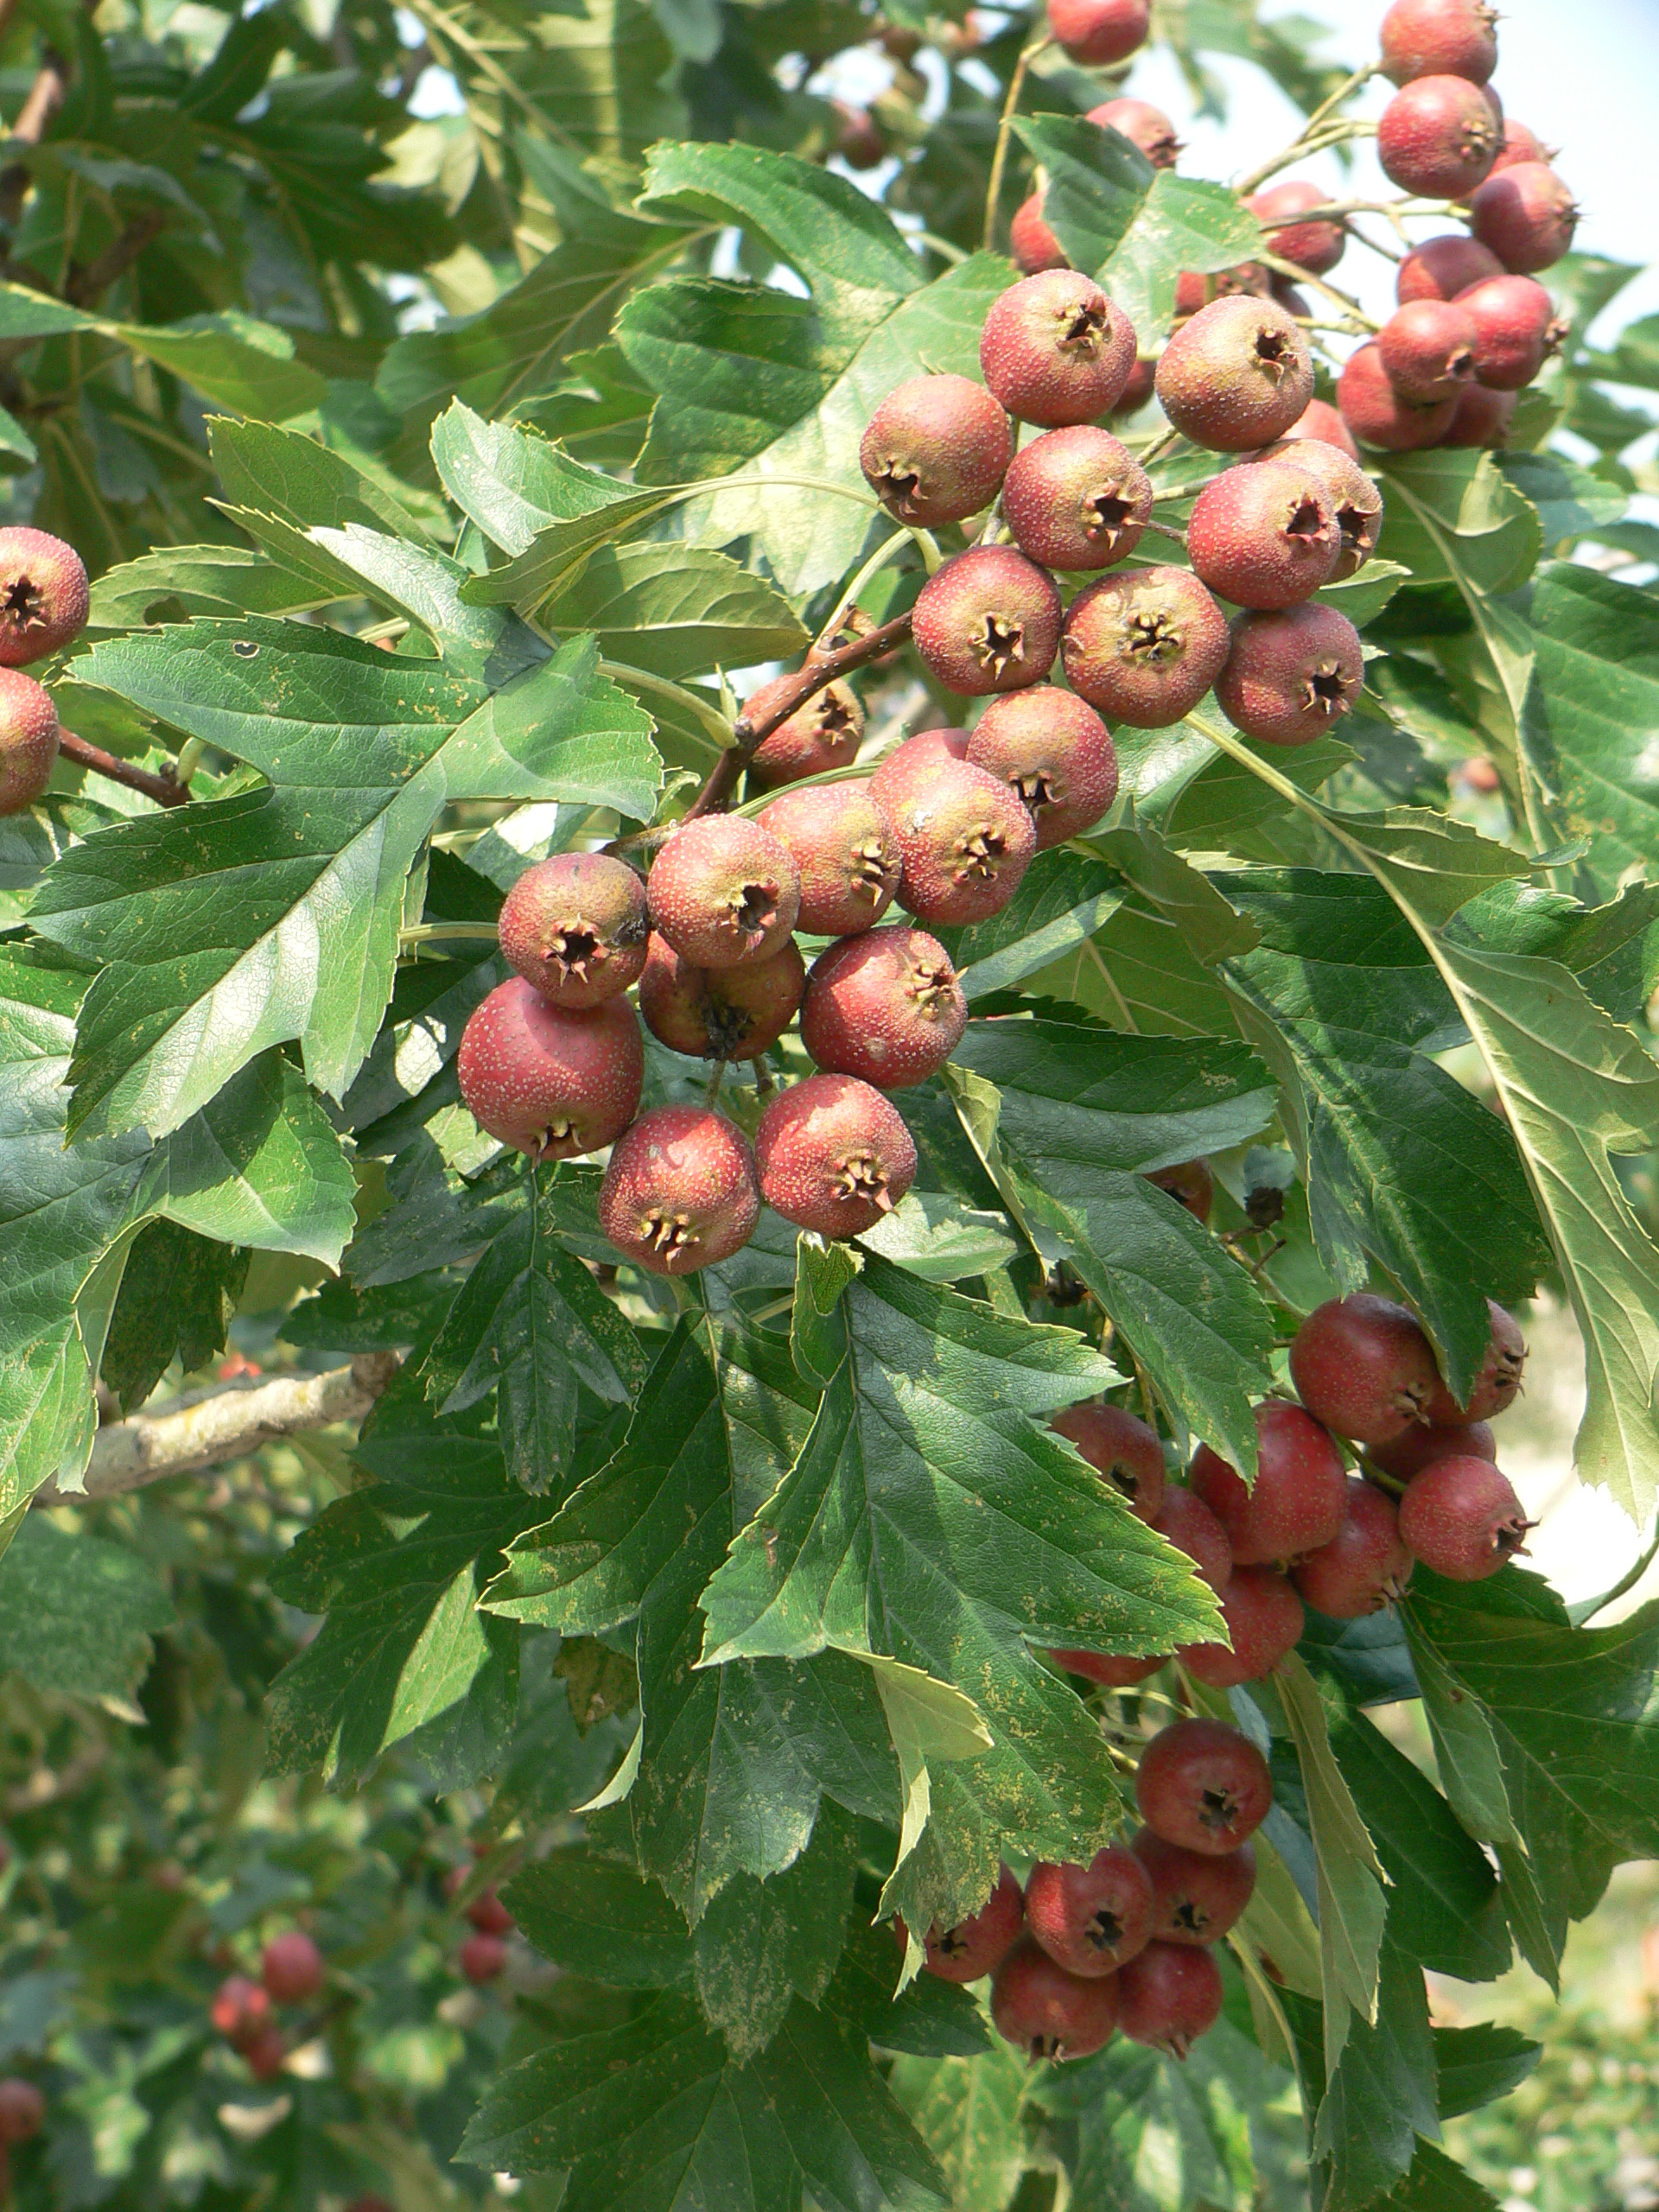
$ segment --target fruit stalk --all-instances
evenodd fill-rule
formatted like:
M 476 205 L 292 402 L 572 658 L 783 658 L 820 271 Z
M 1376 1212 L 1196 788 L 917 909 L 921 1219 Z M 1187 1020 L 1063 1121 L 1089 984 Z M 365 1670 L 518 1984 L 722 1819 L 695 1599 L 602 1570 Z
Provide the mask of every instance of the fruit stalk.
M 1299 137 L 1245 178 L 1235 188 L 1241 198 L 1248 197 L 1270 177 L 1328 143 L 1338 143 L 1335 137 L 1327 138 L 1321 128 L 1337 108 L 1378 73 L 1379 64 L 1370 61 L 1355 71 L 1311 112 Z M 1341 135 L 1349 135 L 1346 118 L 1341 121 Z
M 984 251 L 992 251 L 1014 119 L 1031 60 L 1054 42 L 1046 34 L 1027 43 L 1017 58 L 1000 118 L 988 181 L 982 244 Z
M 148 771 L 126 761 L 67 730 L 59 730 L 60 755 L 111 780 L 147 795 L 165 808 L 189 804 L 190 791 L 171 774 Z

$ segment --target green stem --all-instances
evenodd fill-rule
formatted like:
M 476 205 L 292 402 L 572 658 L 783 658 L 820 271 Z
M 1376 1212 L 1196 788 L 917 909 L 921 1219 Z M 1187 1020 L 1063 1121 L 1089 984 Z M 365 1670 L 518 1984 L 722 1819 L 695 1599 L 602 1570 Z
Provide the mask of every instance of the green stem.
M 499 935 L 496 923 L 456 921 L 425 923 L 404 928 L 397 933 L 400 945 L 445 939 L 458 939 L 494 942 Z
M 855 606 L 865 586 L 916 536 L 927 536 L 901 527 L 879 546 L 855 574 L 839 597 L 832 619 L 821 630 L 816 641 L 818 651 L 828 650 Z M 937 556 L 937 544 L 932 547 Z
M 1020 52 L 1013 72 L 1000 119 L 988 182 L 982 241 L 983 250 L 993 249 L 1014 118 L 1030 62 L 1053 42 L 1046 35 L 1029 42 Z

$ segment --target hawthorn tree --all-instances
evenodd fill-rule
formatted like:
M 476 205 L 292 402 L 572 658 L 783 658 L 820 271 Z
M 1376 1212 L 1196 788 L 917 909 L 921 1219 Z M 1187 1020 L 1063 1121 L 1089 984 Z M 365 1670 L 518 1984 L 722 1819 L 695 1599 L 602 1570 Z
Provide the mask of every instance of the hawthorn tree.
M 0 766 L 0 1650 L 8 1919 L 0 1996 L 0 2158 L 26 2206 L 681 2208 L 1316 2207 L 1470 2212 L 1495 2200 L 1440 2147 L 1441 2120 L 1503 2098 L 1539 2056 L 1512 2031 L 1435 2024 L 1424 1970 L 1481 1983 L 1520 1958 L 1548 1982 L 1618 1864 L 1659 1855 L 1658 1613 L 1602 1618 L 1642 1570 L 1659 1467 L 1652 781 L 1655 533 L 1624 518 L 1659 365 L 1646 324 L 1598 352 L 1585 333 L 1635 271 L 1579 254 L 1552 157 L 1491 98 L 1491 23 L 1474 0 L 1401 0 L 1378 57 L 1327 66 L 1314 33 L 1224 0 L 1154 23 L 1205 99 L 1217 53 L 1266 69 L 1307 120 L 1235 188 L 1184 175 L 1171 124 L 1122 88 L 1148 28 L 1141 0 L 1054 0 L 1047 17 L 662 2 L 73 16 L 42 3 L 6 16 Z M 1571 1306 L 1587 1354 L 1578 1471 L 1630 1516 L 1630 1572 L 1586 1605 L 1514 1561 L 1526 1519 L 1496 1464 L 1540 1286 Z M 1397 200 L 1329 199 L 1296 165 L 1375 131 Z M 1332 271 L 1372 246 L 1396 257 L 1401 308 L 1380 328 Z M 889 73 L 868 111 L 818 93 L 855 50 Z M 410 116 L 429 68 L 460 90 L 461 112 Z

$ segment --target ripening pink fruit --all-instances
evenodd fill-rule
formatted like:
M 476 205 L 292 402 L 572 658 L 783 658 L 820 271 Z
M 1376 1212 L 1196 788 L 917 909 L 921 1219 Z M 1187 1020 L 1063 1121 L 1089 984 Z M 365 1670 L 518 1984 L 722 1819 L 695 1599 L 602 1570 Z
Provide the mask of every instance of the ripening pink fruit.
M 1303 1322 L 1290 1349 L 1291 1377 L 1310 1415 L 1336 1433 L 1367 1446 L 1389 1442 L 1425 1415 L 1441 1382 L 1432 1347 L 1414 1317 L 1404 1306 L 1367 1292 L 1322 1304 Z
M 1050 1418 L 1050 1427 L 1074 1445 L 1081 1455 L 1142 1521 L 1155 1527 L 1166 1494 L 1166 1470 L 1162 1446 L 1154 1430 L 1125 1409 L 1098 1400 L 1069 1407 Z
M 1028 276 L 1071 266 L 1065 248 L 1043 219 L 1044 194 L 1037 190 L 1022 201 L 1010 222 L 1009 240 L 1011 256 L 1022 274 Z
M 1145 43 L 1150 27 L 1150 0 L 1051 0 L 1048 13 L 1049 31 L 1071 60 L 1089 67 L 1108 67 L 1128 59 Z
M 1283 1400 L 1268 1399 L 1254 1409 L 1258 1444 L 1258 1468 L 1253 1488 L 1207 1445 L 1199 1445 L 1188 1475 L 1192 1489 L 1215 1514 L 1227 1535 L 1235 1566 L 1284 1565 L 1332 1541 L 1340 1526 L 1348 1503 L 1342 1459 L 1325 1429 L 1306 1409 Z
M 1135 97 L 1116 97 L 1087 111 L 1085 120 L 1116 130 L 1135 145 L 1154 168 L 1173 168 L 1183 148 L 1170 117 L 1150 103 Z
M 1014 896 L 1036 849 L 1036 832 L 1030 811 L 1007 783 L 964 760 L 939 767 L 931 777 L 912 783 L 888 815 L 902 862 L 898 902 L 920 921 L 939 926 L 971 925 L 1001 911 Z
M 1332 194 L 1306 180 L 1292 180 L 1274 185 L 1255 194 L 1245 204 L 1268 232 L 1268 246 L 1277 257 L 1316 276 L 1328 273 L 1342 259 L 1347 233 L 1342 221 L 1327 218 L 1307 221 L 1295 219 L 1311 208 L 1328 204 Z
M 1336 448 L 1357 464 L 1359 458 L 1357 446 L 1338 410 L 1329 403 L 1317 398 L 1311 401 L 1301 416 L 1285 434 L 1285 441 L 1319 442 Z
M 861 466 L 866 480 L 889 511 L 903 522 L 931 528 L 978 513 L 994 500 L 1014 449 L 1011 429 L 1003 409 L 983 386 L 957 374 L 939 373 L 910 378 L 885 397 L 871 416 L 860 448 Z
M 888 815 L 902 797 L 919 782 L 925 782 L 941 766 L 966 759 L 970 734 L 965 728 L 948 728 L 925 730 L 905 741 L 874 767 L 869 785 L 869 795 L 884 815 Z
M 1264 1566 L 1236 1567 L 1220 1602 L 1230 1643 L 1210 1642 L 1179 1648 L 1177 1656 L 1192 1676 L 1212 1688 L 1224 1689 L 1266 1678 L 1300 1640 L 1306 1621 L 1302 1601 L 1285 1575 Z
M 1435 237 L 1414 248 L 1401 264 L 1396 276 L 1396 300 L 1402 306 L 1424 299 L 1450 302 L 1476 283 L 1504 272 L 1496 255 L 1465 232 Z
M 1389 451 L 1414 451 L 1440 443 L 1452 424 L 1458 403 L 1454 398 L 1423 405 L 1406 400 L 1395 389 L 1387 375 L 1377 344 L 1374 341 L 1358 348 L 1344 365 L 1338 383 L 1338 397 L 1344 422 L 1359 442 Z
M 1021 279 L 998 296 L 986 315 L 980 342 L 980 363 L 989 391 L 1015 417 L 1046 428 L 1090 423 L 1110 410 L 1120 398 L 1137 352 L 1136 334 L 1128 318 L 1093 279 L 1076 270 L 1052 270 Z
M 1301 1560 L 1293 1570 L 1293 1580 L 1304 1601 L 1331 1618 L 1350 1619 L 1379 1612 L 1400 1598 L 1411 1577 L 1412 1558 L 1400 1535 L 1395 1503 L 1373 1484 L 1356 1476 L 1348 1479 L 1348 1512 L 1333 1541 Z
M 1501 448 L 1506 444 L 1518 397 L 1514 391 L 1498 391 L 1477 384 L 1467 388 L 1459 400 L 1452 423 L 1440 442 L 1443 447 L 1469 448 Z
M 1073 572 L 1101 569 L 1114 565 L 1135 550 L 1152 514 L 1154 496 L 1150 479 L 1134 455 L 1112 435 L 1091 424 L 1051 430 L 1024 447 L 1011 464 L 1003 488 L 1004 512 L 1021 551 L 1045 567 Z
M 1402 398 L 1422 405 L 1457 398 L 1476 375 L 1477 327 L 1473 317 L 1460 302 L 1446 302 L 1422 300 L 1399 308 L 1383 327 L 1376 340 L 1383 372 Z
M 498 1936 L 476 1932 L 461 1944 L 458 1955 L 460 1969 L 464 1977 L 475 1986 L 483 1986 L 499 1977 L 507 1964 L 508 1953 L 506 1944 Z
M 1116 748 L 1103 721 L 1082 698 L 1052 686 L 1042 684 L 990 701 L 973 730 L 968 750 L 968 762 L 1006 784 L 1027 807 L 1034 825 L 1037 850 L 1047 849 L 1092 828 L 1109 810 L 1117 793 L 1119 776 Z
M 1506 119 L 1503 128 L 1503 139 L 1491 173 L 1527 162 L 1550 164 L 1560 149 L 1546 146 L 1528 126 L 1513 119 Z
M 325 1984 L 327 1971 L 321 1954 L 311 1938 L 302 1930 L 290 1930 L 276 1936 L 265 1945 L 262 1958 L 262 1980 L 266 1992 L 276 2003 L 289 2004 L 302 2003 L 318 1994 Z
M 644 1076 L 644 1048 L 633 1008 L 623 996 L 608 999 L 584 1012 L 550 1006 L 531 983 L 515 976 L 493 990 L 467 1020 L 457 1057 L 457 1077 L 461 1099 L 486 1133 L 536 1160 L 574 1159 L 601 1149 L 620 1136 L 637 1111 Z
M 678 826 L 655 855 L 646 887 L 652 925 L 683 957 L 702 968 L 725 968 L 747 960 L 764 959 L 780 950 L 795 929 L 799 906 L 799 875 L 788 849 L 756 822 L 737 815 L 704 815 Z
M 653 934 L 639 987 L 639 1012 L 650 1033 L 671 1049 L 688 1055 L 718 1060 L 752 1059 L 768 1049 L 783 1033 L 798 1012 L 805 986 L 805 963 L 792 938 L 771 957 L 724 969 L 701 969 L 684 960 L 662 937 Z
M 1077 594 L 1066 613 L 1061 642 L 1065 671 L 1073 689 L 1108 719 L 1139 728 L 1166 728 L 1182 720 L 1208 694 L 1227 658 L 1231 641 L 1225 617 L 1206 588 L 1187 569 L 1161 565 L 1105 575 Z
M 88 620 L 90 599 L 87 573 L 78 552 L 64 540 L 27 525 L 11 525 L 0 529 L 0 668 L 19 668 L 59 651 L 79 633 Z
M 1376 552 L 1383 512 L 1382 496 L 1350 450 L 1353 442 L 1344 431 L 1342 443 L 1310 433 L 1281 441 L 1249 461 L 1281 461 L 1315 478 L 1332 504 L 1340 535 L 1341 549 L 1330 581 L 1340 582 L 1357 572 Z
M 1116 2029 L 1118 2013 L 1117 1974 L 1086 1979 L 1067 1973 L 1027 1934 L 1009 1954 L 994 1976 L 991 2000 L 992 2021 L 1004 2038 L 1034 2061 L 1062 2062 L 1088 2056 L 1104 2046 Z
M 682 1276 L 726 1259 L 748 1242 L 759 1219 L 760 1202 L 753 1152 L 746 1137 L 731 1122 L 705 1107 L 664 1106 L 641 1116 L 616 1142 L 599 1193 L 600 1228 L 626 1259 L 656 1274 Z
M 506 894 L 498 922 L 502 956 L 550 1003 L 571 1010 L 585 1010 L 622 992 L 637 981 L 645 963 L 648 925 L 645 884 L 638 874 L 618 859 L 598 853 L 575 852 L 555 855 L 528 868 Z
M 1548 163 L 1522 162 L 1500 170 L 1483 182 L 1470 200 L 1470 224 L 1476 237 L 1511 273 L 1535 274 L 1558 263 L 1571 247 L 1580 214 L 1570 190 Z
M 818 957 L 810 973 L 801 1014 L 801 1039 L 811 1059 L 827 1071 L 855 1076 L 880 1090 L 893 1090 L 924 1082 L 947 1061 L 966 1027 L 968 1007 L 956 971 L 938 940 L 919 930 L 888 925 L 841 940 Z
M 0 662 L 0 817 L 14 816 L 32 808 L 45 793 L 59 755 L 60 729 L 57 711 L 50 692 L 32 678 Z
M 1154 1942 L 1119 1976 L 1120 2024 L 1127 2037 L 1181 2061 L 1188 2056 L 1192 2043 L 1210 2030 L 1220 2016 L 1224 1995 L 1224 1979 L 1210 1949 Z
M 1272 300 L 1241 296 L 1212 301 L 1175 332 L 1157 365 L 1156 393 L 1172 424 L 1197 444 L 1222 451 L 1247 451 L 1269 443 L 1287 432 L 1314 397 L 1312 359 L 1306 337 L 1292 316 Z
M 1023 1932 L 1025 1915 L 1023 1894 L 1019 1882 L 1006 1865 L 1001 1867 L 996 1885 L 980 1912 L 942 1929 L 936 1922 L 925 1936 L 926 1971 L 946 1981 L 962 1984 L 978 1980 L 997 1969 Z
M 1258 1827 L 1274 1802 L 1271 1774 L 1261 1751 L 1236 1728 L 1210 1718 L 1179 1721 L 1160 1732 L 1141 1754 L 1136 1775 L 1136 1798 L 1146 1826 L 1166 1840 L 1205 1855 L 1217 1856 L 1236 1850 Z
M 1424 1418 L 1434 1423 L 1483 1422 L 1506 1410 L 1521 1389 L 1528 1350 L 1519 1325 L 1508 1312 L 1489 1298 L 1487 1302 L 1492 1332 L 1467 1405 L 1461 1407 L 1444 1382 L 1440 1380 L 1424 1408 Z
M 1143 1179 L 1166 1193 L 1202 1224 L 1207 1224 L 1213 1207 L 1215 1187 L 1214 1174 L 1206 1159 L 1200 1157 L 1146 1172 Z
M 513 1931 L 516 1923 L 493 1888 L 484 1890 L 465 1910 L 465 1917 L 474 1929 L 480 1933 L 503 1937 Z
M 1473 1455 L 1437 1460 L 1409 1481 L 1399 1508 L 1400 1535 L 1413 1555 L 1433 1571 L 1457 1582 L 1485 1580 L 1512 1558 L 1525 1552 L 1525 1535 L 1533 1526 L 1512 1486 L 1492 1463 Z
M 899 848 L 887 817 L 876 800 L 870 782 L 847 782 L 785 791 L 760 814 L 760 823 L 791 851 L 799 873 L 801 887 L 798 928 L 810 934 L 836 936 L 854 935 L 872 926 L 887 909 L 899 887 L 900 865 Z M 741 977 L 745 969 L 728 972 Z
M 754 1147 L 760 1192 L 765 1203 L 796 1226 L 832 1239 L 849 1239 L 871 1229 L 905 1197 L 916 1173 L 917 1152 L 909 1130 L 897 1110 L 882 1094 L 856 1077 L 821 1072 L 781 1092 L 768 1103 L 757 1128 Z
M 232 1974 L 221 1983 L 210 2005 L 209 2018 L 215 2031 L 235 2046 L 241 2048 L 264 2027 L 270 2019 L 270 1997 L 264 1986 L 241 1974 Z
M 748 771 L 752 791 L 778 788 L 799 779 L 853 765 L 864 731 L 864 709 L 849 684 L 837 679 L 817 693 L 763 741 L 751 760 Z M 760 686 L 745 701 L 743 711 L 753 727 L 781 705 L 796 677 L 786 676 Z
M 1110 1845 L 1097 1853 L 1087 1866 L 1041 1861 L 1032 1868 L 1026 1884 L 1026 1915 L 1032 1937 L 1056 1964 L 1083 1979 L 1095 1979 L 1112 1973 L 1143 1948 L 1152 1935 L 1153 1885 L 1146 1866 L 1126 1846 Z
M 1152 1939 L 1191 1947 L 1203 1947 L 1217 1942 L 1234 1925 L 1249 1902 L 1255 1886 L 1255 1860 L 1253 1847 L 1247 1842 L 1233 1852 L 1218 1856 L 1194 1853 L 1166 1841 L 1145 1827 L 1134 1837 L 1130 1847 L 1146 1868 L 1152 1882 L 1154 1898 Z
M 1329 496 L 1317 478 L 1282 459 L 1224 470 L 1202 489 L 1194 505 L 1187 529 L 1188 552 L 1195 573 L 1211 591 L 1238 606 L 1270 611 L 1300 603 L 1331 580 L 1342 551 L 1342 533 Z
M 1048 1653 L 1050 1659 L 1066 1671 L 1079 1675 L 1102 1686 L 1116 1689 L 1127 1689 L 1140 1684 L 1166 1663 L 1169 1654 L 1141 1657 L 1127 1657 L 1069 1649 L 1054 1649 Z
M 0 2145 L 11 2145 L 29 2139 L 38 2133 L 45 2120 L 45 2101 L 40 2089 L 33 2083 L 19 2076 L 11 2075 L 0 2079 Z
M 263 2082 L 273 2080 L 282 2072 L 288 2055 L 287 2042 L 283 2031 L 272 2022 L 258 2030 L 241 2048 L 243 2056 L 255 2081 Z
M 1217 703 L 1239 731 L 1262 742 L 1291 746 L 1308 743 L 1328 733 L 1358 696 L 1363 686 L 1364 652 L 1357 629 L 1338 609 L 1326 603 L 1308 602 L 1281 610 L 1244 612 L 1233 620 L 1228 658 L 1214 684 Z
M 1558 315 L 1548 291 L 1529 276 L 1504 275 L 1479 282 L 1458 296 L 1454 306 L 1468 316 L 1473 334 L 1472 350 L 1474 373 L 1483 385 L 1500 391 L 1516 391 L 1533 382 L 1551 354 L 1560 350 L 1568 334 L 1568 324 Z
M 1377 149 L 1383 172 L 1401 190 L 1429 198 L 1462 200 L 1486 178 L 1497 156 L 1501 135 L 1491 105 L 1479 88 L 1463 78 L 1444 74 L 1416 78 L 1395 95 L 1378 122 Z
M 1496 11 L 1485 0 L 1395 0 L 1383 17 L 1378 32 L 1382 72 L 1400 86 L 1422 77 L 1449 73 L 1484 86 L 1497 64 Z
M 1059 642 L 1063 604 L 1050 575 L 1010 545 L 976 546 L 947 560 L 921 588 L 912 612 L 912 642 L 936 681 L 951 691 L 970 696 L 1014 690 L 1042 680 L 1052 667 Z

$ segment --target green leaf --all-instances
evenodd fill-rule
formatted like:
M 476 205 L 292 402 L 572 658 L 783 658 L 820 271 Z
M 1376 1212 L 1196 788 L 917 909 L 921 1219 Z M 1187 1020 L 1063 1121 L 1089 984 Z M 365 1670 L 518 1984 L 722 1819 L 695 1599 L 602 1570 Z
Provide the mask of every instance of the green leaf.
M 1598 873 L 1612 879 L 1634 868 L 1659 868 L 1659 775 L 1644 736 L 1659 714 L 1659 607 L 1650 598 L 1577 565 L 1550 564 L 1540 575 L 1530 594 L 1535 677 L 1526 704 L 1527 745 L 1557 787 L 1567 821 L 1574 831 L 1592 836 Z
M 742 2064 L 771 2043 L 798 1996 L 811 2005 L 822 2000 L 845 1943 L 859 1852 L 857 1833 L 849 1817 L 828 1802 L 821 1808 L 809 1847 L 791 1867 L 764 1882 L 741 1873 L 718 1895 L 699 1921 L 693 1937 L 694 1984 L 704 2016 L 721 2031 L 734 2059 Z
M 1394 1943 L 1384 1942 L 1381 1951 L 1374 2022 L 1353 2018 L 1318 2110 L 1312 2139 L 1313 2157 L 1329 2164 L 1321 2204 L 1329 2212 L 1357 2212 L 1412 2170 L 1419 2138 L 1439 2133 L 1436 2060 L 1421 1966 Z
M 1437 2027 L 1433 2031 L 1438 2072 L 1440 2114 L 1444 2119 L 1471 2112 L 1509 2094 L 1537 2068 L 1543 2047 L 1510 2027 L 1485 2023 L 1467 2029 Z
M 1112 869 L 1075 852 L 1063 849 L 1039 855 L 1008 905 L 987 922 L 943 932 L 969 1003 L 1020 983 L 1072 952 L 1096 933 L 1124 902 L 1124 887 Z
M 824 2007 L 865 2035 L 881 2050 L 932 2059 L 974 2056 L 992 2048 L 989 2033 L 969 1990 L 921 1974 L 899 1992 L 894 1989 L 904 1955 L 887 1928 L 855 1926 L 823 2000 Z
M 128 1250 L 99 1362 L 99 1380 L 128 1413 L 144 1402 L 175 1356 L 188 1376 L 223 1349 L 248 1272 L 251 1253 L 194 1234 L 163 1219 L 147 1224 Z
M 1544 549 L 1544 532 L 1536 508 L 1507 481 L 1495 455 L 1453 448 L 1390 457 L 1383 473 L 1386 517 L 1378 547 L 1379 554 L 1409 569 L 1415 584 L 1465 581 L 1474 590 L 1489 597 L 1514 590 L 1529 578 Z
M 543 622 L 554 632 L 592 632 L 601 656 L 670 680 L 791 657 L 808 642 L 808 633 L 776 588 L 718 552 L 671 543 L 596 546 L 576 578 L 540 611 Z
M 1073 265 L 1093 274 L 1103 270 L 1146 208 L 1157 173 L 1140 149 L 1119 132 L 1077 116 L 1039 114 L 1014 118 L 1014 132 L 1046 174 L 1044 219 L 1059 239 Z
M 41 1693 L 118 1700 L 127 1705 L 150 1662 L 153 1636 L 176 1624 L 177 1616 L 166 1590 L 146 1560 L 127 1546 L 85 1532 L 69 1535 L 37 1514 L 27 1516 L 0 1560 L 0 1669 L 16 1672 Z
M 210 428 L 210 451 L 227 500 L 235 506 L 284 521 L 301 532 L 320 528 L 343 530 L 353 524 L 418 539 L 424 535 L 422 502 L 398 498 L 344 454 L 306 435 L 262 422 L 238 423 L 219 418 Z
M 665 1988 L 689 1980 L 693 1964 L 690 1942 L 683 1916 L 659 1889 L 626 1866 L 575 1846 L 563 1846 L 528 1865 L 503 1890 L 503 1899 L 527 1940 L 543 1956 L 569 1972 L 620 1988 Z
M 1024 2123 L 1027 2070 L 1012 2049 L 999 2042 L 994 2049 L 972 2056 L 931 2060 L 900 2056 L 889 2075 L 889 2088 L 938 2162 L 947 2183 L 952 2212 L 1006 2212 L 1026 2169 L 1027 2152 Z
M 90 621 L 94 628 L 123 629 L 185 615 L 238 616 L 244 612 L 274 616 L 299 613 L 321 603 L 321 588 L 311 576 L 287 568 L 264 554 L 236 544 L 176 547 L 146 554 L 107 570 L 92 585 Z
M 895 1209 L 858 1240 L 861 1246 L 927 1281 L 956 1283 L 1004 1266 L 1020 1251 L 1005 1215 L 965 1207 L 960 1200 L 939 1192 L 912 1190 Z

